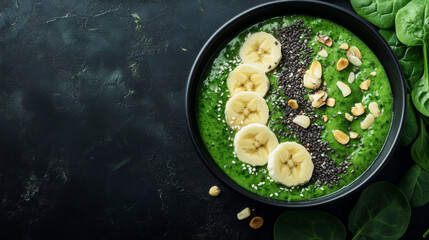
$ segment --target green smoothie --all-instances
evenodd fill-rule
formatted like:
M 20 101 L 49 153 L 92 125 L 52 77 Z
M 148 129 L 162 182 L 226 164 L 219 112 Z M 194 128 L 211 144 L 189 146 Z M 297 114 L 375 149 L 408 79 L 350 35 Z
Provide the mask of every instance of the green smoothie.
M 270 19 L 250 27 L 231 40 L 215 57 L 207 70 L 199 89 L 198 97 L 197 114 L 199 129 L 203 140 L 208 150 L 215 161 L 232 179 L 245 188 L 262 196 L 289 201 L 297 201 L 315 198 L 332 193 L 344 187 L 359 177 L 372 163 L 376 158 L 384 144 L 390 128 L 392 117 L 393 100 L 389 82 L 382 65 L 372 51 L 356 36 L 346 29 L 328 20 L 307 16 L 288 16 Z M 315 182 L 311 181 L 301 186 L 289 188 L 270 180 L 266 166 L 255 167 L 244 163 L 235 157 L 233 142 L 236 131 L 231 130 L 225 120 L 225 105 L 229 98 L 229 94 L 226 81 L 230 72 L 241 63 L 239 51 L 248 34 L 262 31 L 271 33 L 273 29 L 281 28 L 286 24 L 290 24 L 298 19 L 302 19 L 306 26 L 311 27 L 314 34 L 306 45 L 312 48 L 317 54 L 322 46 L 327 52 L 328 56 L 311 55 L 313 61 L 318 61 L 322 64 L 323 74 L 322 79 L 330 98 L 336 98 L 335 106 L 314 110 L 318 116 L 326 115 L 329 121 L 325 122 L 320 118 L 316 119 L 316 123 L 324 126 L 321 136 L 321 141 L 328 141 L 335 153 L 327 153 L 337 165 L 345 161 L 346 157 L 350 157 L 351 166 L 347 170 L 347 174 L 341 173 L 342 177 L 338 184 L 330 188 L 323 184 L 319 187 L 315 188 Z M 357 103 L 361 103 L 367 107 L 370 102 L 377 102 L 381 113 L 368 130 L 362 130 L 360 125 L 366 114 L 358 117 L 351 122 L 345 119 L 345 113 L 350 113 L 351 108 Z M 353 83 L 348 82 L 349 73 L 357 67 L 350 64 L 345 70 L 337 71 L 336 64 L 341 57 L 345 57 L 345 50 L 340 49 L 340 45 L 345 42 L 350 46 L 356 46 L 362 54 L 362 64 L 357 72 Z M 361 138 L 350 140 L 348 146 L 338 143 L 331 132 L 337 129 L 345 133 L 350 131 L 357 132 Z M 281 111 L 276 110 L 270 117 L 267 126 L 271 129 L 290 131 L 275 121 L 283 115 Z M 278 67 L 267 74 L 271 83 L 271 89 L 278 89 L 277 81 L 282 68 Z M 353 92 L 350 96 L 344 97 L 336 84 L 337 80 L 348 84 Z M 329 36 L 333 40 L 333 44 L 330 48 L 317 41 L 316 34 Z M 370 87 L 367 91 L 362 91 L 359 85 L 368 78 L 372 80 Z M 294 141 L 298 142 L 297 138 L 286 138 L 282 135 L 276 134 L 279 142 Z M 277 101 L 267 101 L 268 106 L 272 112 Z M 275 94 L 269 93 L 264 98 L 275 98 Z

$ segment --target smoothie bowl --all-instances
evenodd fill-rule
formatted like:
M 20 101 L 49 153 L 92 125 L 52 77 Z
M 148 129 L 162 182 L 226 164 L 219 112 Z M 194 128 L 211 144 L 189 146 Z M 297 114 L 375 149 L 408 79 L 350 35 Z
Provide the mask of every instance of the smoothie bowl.
M 390 48 L 372 27 L 350 13 L 326 3 L 305 1 L 288 1 L 261 5 L 240 15 L 225 25 L 210 39 L 196 60 L 189 79 L 187 97 L 187 117 L 192 138 L 203 160 L 212 172 L 230 186 L 252 198 L 275 205 L 290 206 L 307 206 L 320 204 L 339 198 L 368 182 L 384 165 L 397 142 L 405 112 L 405 88 L 401 71 Z

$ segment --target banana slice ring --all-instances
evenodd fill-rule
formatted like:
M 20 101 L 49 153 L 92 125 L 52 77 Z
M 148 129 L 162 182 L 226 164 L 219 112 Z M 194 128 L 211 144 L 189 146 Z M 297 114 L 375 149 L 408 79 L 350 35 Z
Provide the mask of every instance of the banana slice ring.
M 276 149 L 270 153 L 267 168 L 269 172 L 270 177 L 275 181 L 284 185 L 288 187 L 296 186 L 305 184 L 311 179 L 314 167 L 311 156 L 304 146 L 300 144 L 293 142 L 286 142 L 278 145 Z
M 267 92 L 269 88 L 270 84 L 269 80 L 264 71 L 257 67 L 250 64 L 241 64 L 234 69 L 229 75 L 227 82 L 228 89 L 232 96 L 240 92 L 251 91 L 256 93 L 263 98 Z
M 240 50 L 240 56 L 243 62 L 252 64 L 260 68 L 266 72 L 272 71 L 279 63 L 282 57 L 281 50 L 281 45 L 279 41 L 272 35 L 265 32 L 259 32 L 251 35 L 247 38 Z
M 236 154 L 238 159 L 243 162 L 250 164 L 254 166 L 261 166 L 267 164 L 269 155 L 278 145 L 278 141 L 275 135 L 267 126 L 257 123 L 253 123 L 243 128 L 236 133 L 234 140 L 234 150 Z
M 267 104 L 264 99 L 253 92 L 241 92 L 230 98 L 226 104 L 225 110 L 226 120 L 228 124 L 232 129 L 237 130 L 252 123 L 266 124 L 268 120 L 269 116 L 269 109 Z

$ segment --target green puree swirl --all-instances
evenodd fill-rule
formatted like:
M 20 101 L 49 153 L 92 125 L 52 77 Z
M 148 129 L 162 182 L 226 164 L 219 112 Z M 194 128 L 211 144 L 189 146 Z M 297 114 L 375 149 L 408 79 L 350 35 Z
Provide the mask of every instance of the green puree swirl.
M 329 194 L 345 186 L 360 176 L 371 164 L 381 149 L 389 132 L 392 116 L 392 96 L 389 81 L 381 64 L 375 55 L 361 40 L 346 29 L 327 20 L 306 16 L 288 16 L 270 19 L 246 29 L 228 43 L 216 56 L 207 71 L 199 90 L 198 99 L 197 114 L 199 129 L 206 147 L 216 162 L 232 179 L 245 188 L 263 196 L 291 201 L 296 201 L 314 198 Z M 256 171 L 249 175 L 248 164 L 243 165 L 233 154 L 233 140 L 235 133 L 230 130 L 224 119 L 225 104 L 228 100 L 228 93 L 226 82 L 228 75 L 240 62 L 238 54 L 240 48 L 248 34 L 260 31 L 271 32 L 272 29 L 292 23 L 295 19 L 302 19 L 306 26 L 313 28 L 313 36 L 308 43 L 317 54 L 321 45 L 328 51 L 328 57 L 312 56 L 313 60 L 317 60 L 321 62 L 323 70 L 322 80 L 327 83 L 327 92 L 329 96 L 336 99 L 336 104 L 334 108 L 327 107 L 325 111 L 316 108 L 316 112 L 319 116 L 327 115 L 329 120 L 326 124 L 319 118 L 318 123 L 323 124 L 326 128 L 322 133 L 322 141 L 328 141 L 336 153 L 328 155 L 338 164 L 344 161 L 347 156 L 351 156 L 352 165 L 348 169 L 349 175 L 343 175 L 339 185 L 330 189 L 325 184 L 315 190 L 313 181 L 302 186 L 290 189 L 269 180 L 269 176 L 265 166 L 255 167 Z M 349 112 L 354 104 L 361 102 L 366 108 L 371 101 L 377 102 L 382 113 L 380 117 L 376 118 L 372 127 L 365 131 L 360 128 L 360 124 L 370 110 L 351 123 L 344 118 L 344 113 Z M 346 42 L 351 46 L 355 46 L 359 48 L 362 54 L 362 64 L 353 84 L 349 84 L 347 80 L 349 74 L 355 66 L 351 64 L 344 70 L 339 73 L 336 69 L 336 62 L 342 57 L 346 58 L 346 51 L 339 49 L 340 44 Z M 348 134 L 348 127 L 360 135 L 362 139 L 350 140 L 350 149 L 340 144 L 334 139 L 332 132 L 336 128 Z M 336 81 L 342 81 L 348 84 L 352 89 L 352 94 L 345 99 L 336 85 Z M 328 47 L 318 42 L 315 36 L 317 32 L 331 37 L 333 41 L 332 47 Z M 285 129 L 279 124 L 272 124 L 282 113 L 277 112 L 271 116 L 268 126 L 272 129 Z M 270 80 L 273 84 L 272 88 L 277 88 L 277 79 L 281 69 L 278 68 L 268 74 Z M 372 81 L 369 91 L 361 92 L 359 85 L 369 77 Z M 283 138 L 276 134 L 279 142 L 298 141 L 295 139 Z M 271 100 L 268 104 L 271 112 L 276 103 Z M 369 76 L 372 71 L 376 71 L 376 77 Z M 252 185 L 257 186 L 256 190 Z

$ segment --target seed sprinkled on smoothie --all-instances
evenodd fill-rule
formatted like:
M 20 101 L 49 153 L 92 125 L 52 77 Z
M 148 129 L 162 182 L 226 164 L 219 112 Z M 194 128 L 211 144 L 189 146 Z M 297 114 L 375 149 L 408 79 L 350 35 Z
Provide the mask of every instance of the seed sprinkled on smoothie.
M 284 67 L 283 72 L 279 75 L 278 84 L 285 96 L 298 102 L 299 108 L 295 109 L 281 102 L 278 106 L 284 110 L 282 125 L 286 127 L 289 131 L 282 132 L 281 136 L 289 138 L 294 134 L 298 141 L 305 146 L 312 146 L 306 148 L 311 154 L 314 167 L 312 179 L 315 183 L 316 188 L 323 184 L 327 185 L 331 189 L 333 184 L 338 185 L 339 181 L 338 175 L 342 172 L 342 168 L 337 167 L 334 161 L 329 157 L 327 153 L 331 148 L 328 142 L 321 141 L 321 131 L 325 128 L 319 125 L 311 124 L 305 129 L 296 119 L 297 116 L 308 115 L 312 124 L 316 118 L 313 107 L 318 107 L 327 100 L 327 94 L 324 90 L 316 92 L 317 85 L 313 90 L 313 102 L 321 100 L 321 103 L 313 104 L 304 97 L 307 93 L 302 82 L 305 72 L 301 69 L 306 69 L 309 65 L 311 61 L 310 55 L 313 50 L 306 45 L 310 39 L 311 31 L 304 31 L 306 28 L 300 19 L 296 23 L 277 30 L 278 34 L 277 38 L 279 39 L 282 45 L 282 59 L 280 65 Z M 281 96 L 277 91 L 276 96 Z

